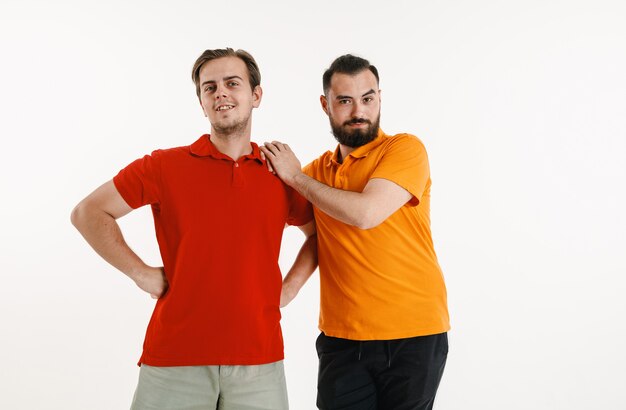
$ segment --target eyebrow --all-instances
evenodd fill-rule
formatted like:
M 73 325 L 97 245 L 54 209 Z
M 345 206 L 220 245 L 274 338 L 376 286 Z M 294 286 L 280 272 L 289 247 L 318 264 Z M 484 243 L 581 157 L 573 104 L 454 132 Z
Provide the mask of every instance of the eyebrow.
M 338 100 L 343 99 L 350 99 L 354 98 L 351 96 L 343 95 L 339 95 L 335 98 Z M 370 90 L 363 94 L 361 97 L 364 97 L 368 95 L 373 94 L 376 92 L 374 89 L 370 89 Z
M 223 78 L 223 79 L 221 80 L 226 81 L 234 79 L 238 79 L 242 81 L 244 80 L 239 76 L 235 75 L 232 76 L 228 76 Z M 201 86 L 203 86 L 207 84 L 216 83 L 216 81 L 214 80 L 208 80 L 201 83 Z

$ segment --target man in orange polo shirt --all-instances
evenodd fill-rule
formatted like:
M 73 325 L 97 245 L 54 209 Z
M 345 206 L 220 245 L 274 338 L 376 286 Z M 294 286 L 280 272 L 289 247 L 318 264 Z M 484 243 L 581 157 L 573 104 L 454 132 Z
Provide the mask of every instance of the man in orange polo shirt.
M 193 65 L 192 76 L 202 110 L 211 123 L 211 134 L 202 136 L 191 145 L 156 151 L 133 162 L 79 203 L 72 213 L 72 222 L 98 254 L 133 280 L 140 288 L 158 299 L 145 336 L 139 381 L 131 409 L 288 409 L 283 363 L 283 343 L 280 325 L 281 276 L 278 260 L 284 224 L 299 225 L 307 237 L 290 273 L 309 276 L 316 266 L 316 245 L 310 204 L 294 190 L 268 172 L 257 145 L 251 142 L 251 113 L 261 102 L 260 72 L 254 58 L 244 50 L 227 49 L 205 50 Z M 151 205 L 163 267 L 149 267 L 127 246 L 115 220 L 143 205 Z
M 379 127 L 380 97 L 378 70 L 366 60 L 349 54 L 336 59 L 323 76 L 322 108 L 329 118 L 333 133 L 339 144 L 334 152 L 327 152 L 301 170 L 299 161 L 288 146 L 279 142 L 267 143 L 261 148 L 274 170 L 284 181 L 313 203 L 317 228 L 321 299 L 319 326 L 322 332 L 316 342 L 319 364 L 317 405 L 321 409 L 431 409 L 447 358 L 449 321 L 444 280 L 432 243 L 429 212 L 431 182 L 427 154 L 421 141 L 409 134 L 386 135 Z M 304 271 L 286 276 L 283 286 L 283 298 L 286 303 L 293 298 L 310 275 Z

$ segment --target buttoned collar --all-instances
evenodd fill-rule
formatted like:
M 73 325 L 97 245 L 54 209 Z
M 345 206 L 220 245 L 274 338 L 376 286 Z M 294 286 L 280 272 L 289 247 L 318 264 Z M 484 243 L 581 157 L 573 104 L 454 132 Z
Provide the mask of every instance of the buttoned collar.
M 354 150 L 348 155 L 354 158 L 362 158 L 367 156 L 373 149 L 377 147 L 383 142 L 386 135 L 379 127 L 377 137 L 373 140 L 362 146 L 358 147 Z M 338 161 L 338 157 L 340 154 L 340 148 L 338 144 L 331 157 L 329 159 L 327 166 L 330 166 L 334 164 L 341 165 Z M 345 157 L 342 162 L 345 163 Z
M 191 155 L 202 157 L 211 157 L 216 159 L 220 159 L 234 161 L 233 159 L 219 151 L 211 141 L 209 134 L 204 134 L 189 147 Z M 250 142 L 252 149 L 252 153 L 243 156 L 240 158 L 257 160 L 258 162 L 263 163 L 258 145 L 253 142 Z

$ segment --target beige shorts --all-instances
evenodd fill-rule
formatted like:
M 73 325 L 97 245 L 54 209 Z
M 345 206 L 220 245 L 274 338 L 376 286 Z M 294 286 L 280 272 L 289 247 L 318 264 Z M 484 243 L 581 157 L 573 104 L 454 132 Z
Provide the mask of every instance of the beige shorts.
M 155 367 L 142 364 L 140 371 L 139 380 L 131 408 L 133 410 L 205 410 L 209 409 L 230 410 L 288 410 L 288 402 L 283 360 L 269 364 L 244 366 L 201 366 Z

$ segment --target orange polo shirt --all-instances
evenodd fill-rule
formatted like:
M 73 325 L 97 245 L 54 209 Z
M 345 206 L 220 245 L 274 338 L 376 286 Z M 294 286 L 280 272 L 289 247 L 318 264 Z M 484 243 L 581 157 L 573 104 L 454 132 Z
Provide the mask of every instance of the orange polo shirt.
M 278 259 L 285 224 L 301 225 L 311 221 L 313 216 L 308 202 L 274 175 L 268 172 L 256 144 L 252 143 L 253 152 L 235 161 L 217 150 L 206 134 L 191 145 L 158 151 L 135 161 L 119 172 L 113 181 L 125 201 L 133 208 L 151 204 L 157 238 L 169 287 L 165 295 L 158 300 L 147 330 L 140 362 L 153 366 L 226 365 L 250 365 L 268 363 L 283 359 L 283 340 L 279 321 L 281 317 L 279 306 L 282 279 Z
M 433 245 L 430 227 L 430 192 L 431 182 L 427 153 L 421 141 L 410 134 L 386 135 L 379 129 L 378 138 L 354 150 L 341 164 L 337 162 L 338 146 L 334 153 L 328 151 L 303 169 L 306 174 L 331 187 L 358 192 L 362 191 L 371 178 L 382 178 L 394 182 L 412 194 L 413 198 L 377 227 L 365 230 L 340 222 L 314 207 L 317 230 L 321 299 L 319 327 L 326 335 L 354 340 L 386 340 L 442 333 L 449 330 L 446 288 Z

